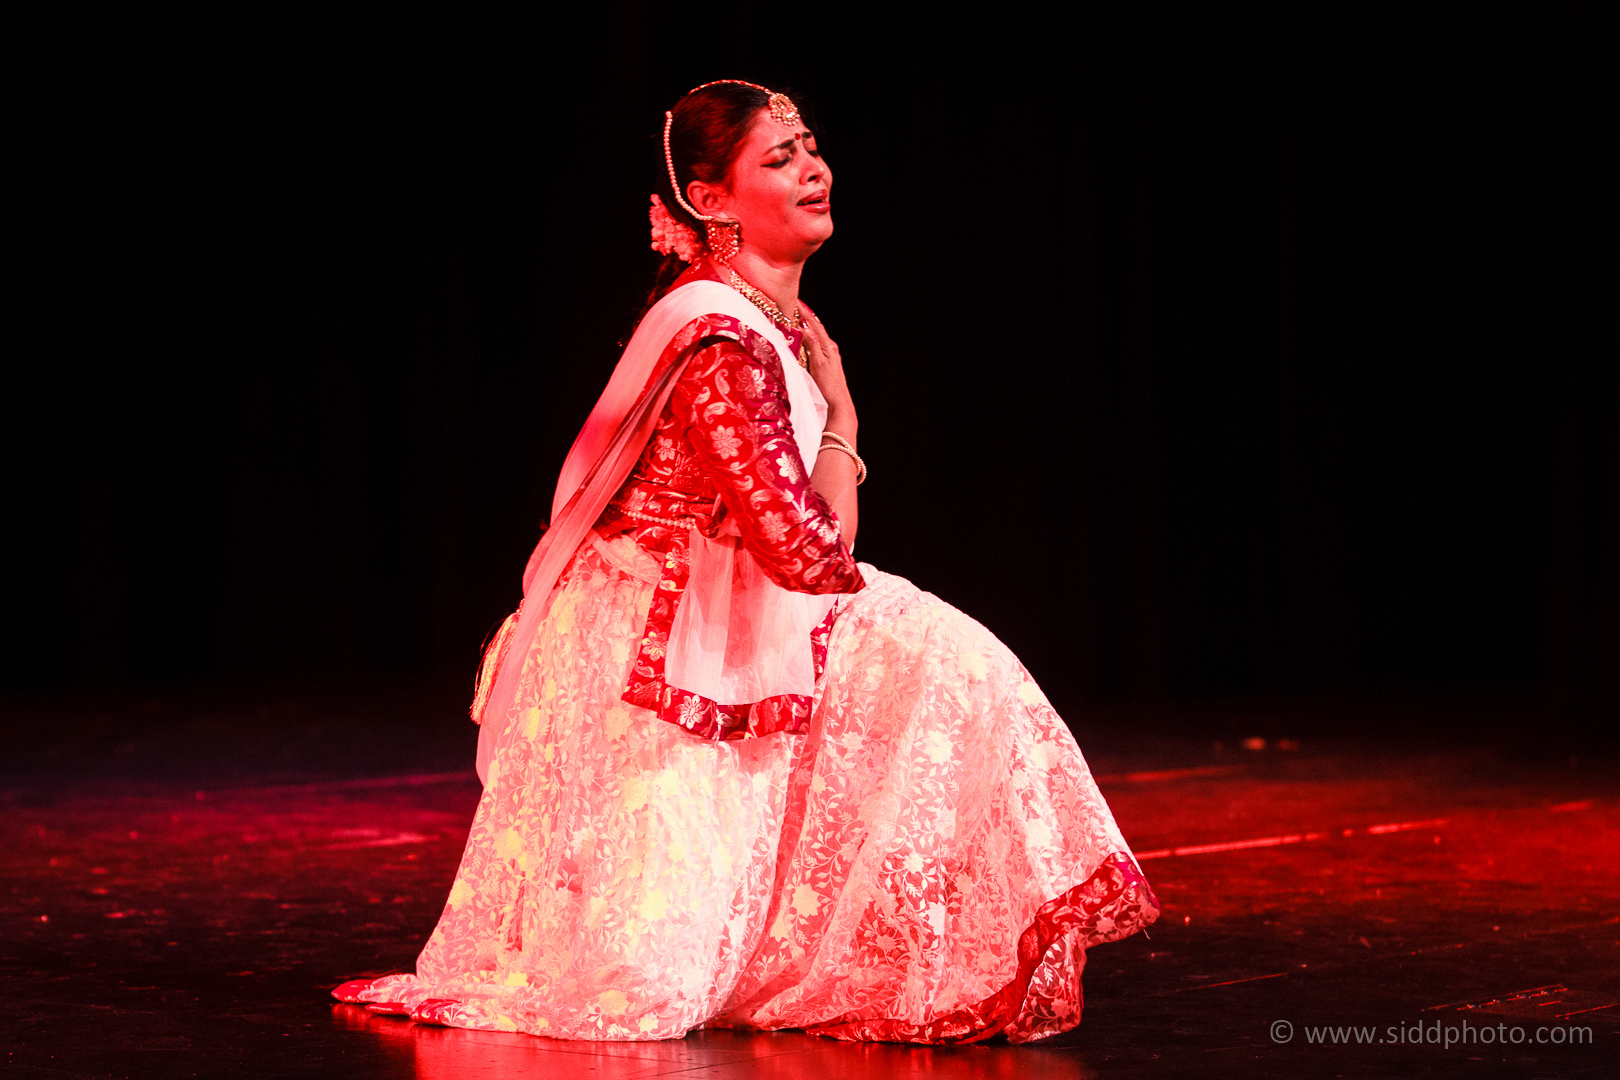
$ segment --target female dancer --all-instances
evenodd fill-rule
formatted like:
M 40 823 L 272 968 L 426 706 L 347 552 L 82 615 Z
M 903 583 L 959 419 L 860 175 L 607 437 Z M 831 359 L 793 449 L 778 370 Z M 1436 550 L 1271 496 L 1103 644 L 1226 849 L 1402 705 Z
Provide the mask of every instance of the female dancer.
M 704 1025 L 807 1031 L 847 1039 L 947 1042 L 1048 1037 L 1079 1023 L 1085 949 L 1135 933 L 1159 911 L 1070 732 L 1017 659 L 979 623 L 908 582 L 852 560 L 864 463 L 838 348 L 798 296 L 802 265 L 831 234 L 831 172 L 788 97 L 729 79 L 691 90 L 666 117 L 664 149 L 672 202 L 652 197 L 653 246 L 668 255 L 653 300 L 562 470 L 549 527 L 526 570 L 524 601 L 488 649 L 474 705 L 484 792 L 443 914 L 411 974 L 345 983 L 334 995 L 424 1022 L 579 1039 L 665 1039 Z

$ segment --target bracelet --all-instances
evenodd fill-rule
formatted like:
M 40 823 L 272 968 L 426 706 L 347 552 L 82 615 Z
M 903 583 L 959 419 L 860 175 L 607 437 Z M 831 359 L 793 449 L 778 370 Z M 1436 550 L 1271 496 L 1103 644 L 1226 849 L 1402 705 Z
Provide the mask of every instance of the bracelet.
M 846 438 L 832 431 L 823 431 L 820 438 L 833 440 L 834 443 L 848 453 L 857 456 L 853 446 Z
M 867 468 L 862 459 L 845 438 L 833 432 L 826 431 L 820 436 L 824 439 L 834 440 L 830 443 L 823 443 L 818 450 L 818 454 L 825 449 L 836 449 L 848 455 L 855 464 L 857 470 L 856 485 L 860 486 L 867 477 Z

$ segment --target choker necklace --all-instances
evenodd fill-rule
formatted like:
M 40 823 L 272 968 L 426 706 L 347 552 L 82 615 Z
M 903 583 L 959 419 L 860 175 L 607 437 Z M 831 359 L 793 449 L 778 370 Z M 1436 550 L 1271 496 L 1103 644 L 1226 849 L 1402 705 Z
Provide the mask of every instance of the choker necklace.
M 731 286 L 739 292 L 772 320 L 799 332 L 801 336 L 797 359 L 801 367 L 808 369 L 808 353 L 804 338 L 806 327 L 801 311 L 796 309 L 794 315 L 790 317 L 765 294 L 750 284 L 733 269 L 727 266 Z

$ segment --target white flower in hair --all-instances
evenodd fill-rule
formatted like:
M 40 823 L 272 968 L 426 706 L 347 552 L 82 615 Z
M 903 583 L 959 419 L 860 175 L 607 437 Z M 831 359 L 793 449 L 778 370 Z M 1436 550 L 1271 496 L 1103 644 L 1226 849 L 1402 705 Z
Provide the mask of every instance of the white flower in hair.
M 683 261 L 689 264 L 695 263 L 703 250 L 703 245 L 694 231 L 674 218 L 668 211 L 657 194 L 652 194 L 649 215 L 651 230 L 651 248 L 661 254 L 674 253 Z

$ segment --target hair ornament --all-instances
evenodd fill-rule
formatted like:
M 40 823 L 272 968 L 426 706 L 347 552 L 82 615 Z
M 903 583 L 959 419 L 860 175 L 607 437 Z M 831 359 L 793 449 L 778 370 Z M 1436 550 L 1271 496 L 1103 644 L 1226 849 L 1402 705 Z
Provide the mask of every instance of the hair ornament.
M 702 254 L 703 244 L 694 231 L 671 215 L 657 194 L 652 194 L 649 215 L 653 250 L 663 255 L 674 254 L 682 261 L 693 265 Z
M 718 80 L 703 84 L 688 91 L 686 96 L 711 86 L 728 84 L 746 86 L 757 90 L 767 95 L 767 108 L 775 122 L 785 126 L 793 126 L 801 123 L 801 116 L 794 102 L 785 94 L 773 91 L 766 87 L 742 80 L 729 80 Z

